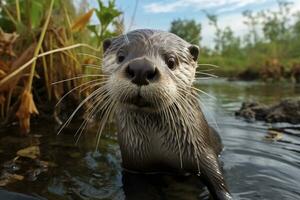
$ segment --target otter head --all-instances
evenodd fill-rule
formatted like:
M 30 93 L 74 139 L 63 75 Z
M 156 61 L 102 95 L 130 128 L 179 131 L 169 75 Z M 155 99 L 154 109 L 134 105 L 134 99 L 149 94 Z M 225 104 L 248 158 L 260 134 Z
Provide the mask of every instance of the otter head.
M 125 108 L 154 112 L 167 107 L 179 100 L 185 97 L 186 92 L 191 91 L 191 86 L 194 80 L 199 50 L 198 46 L 192 45 L 175 35 L 171 33 L 161 31 L 147 30 L 146 29 L 133 31 L 115 38 L 105 40 L 103 44 L 104 59 L 103 60 L 103 73 L 109 76 L 106 84 L 112 98 L 118 101 L 119 105 Z

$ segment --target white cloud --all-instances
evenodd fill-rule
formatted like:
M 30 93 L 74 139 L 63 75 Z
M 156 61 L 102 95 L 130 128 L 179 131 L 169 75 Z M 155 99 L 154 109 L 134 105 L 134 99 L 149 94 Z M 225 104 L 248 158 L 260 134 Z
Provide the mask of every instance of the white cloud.
M 156 13 L 166 13 L 176 11 L 177 8 L 182 7 L 184 6 L 183 1 L 175 1 L 175 2 L 167 4 L 168 3 L 152 3 L 147 5 L 146 4 L 144 8 L 145 8 L 147 12 Z
M 262 4 L 267 1 L 265 0 L 259 0 L 261 1 L 253 0 L 173 0 L 175 1 L 161 2 L 156 2 L 145 5 L 144 8 L 147 12 L 154 13 L 168 13 L 177 11 L 183 9 L 191 9 L 199 10 L 206 9 L 217 9 L 218 12 L 233 11 L 240 8 L 247 6 L 251 4 Z
M 234 13 L 236 14 L 232 14 L 224 16 L 218 18 L 218 23 L 220 27 L 220 28 L 224 29 L 225 27 L 229 27 L 233 30 L 235 35 L 243 37 L 243 36 L 247 31 L 248 29 L 244 23 L 242 16 L 240 13 Z M 202 27 L 202 33 L 201 33 L 203 38 L 202 43 L 202 45 L 207 46 L 213 49 L 215 33 L 215 28 L 210 25 L 208 19 L 205 19 L 201 21 Z
M 207 9 L 210 13 L 212 9 L 218 16 L 218 23 L 222 29 L 228 26 L 233 30 L 235 35 L 243 38 L 248 31 L 248 27 L 244 23 L 245 18 L 241 15 L 241 8 L 246 8 L 251 5 L 253 5 L 253 12 L 255 12 L 266 9 L 273 11 L 278 10 L 278 6 L 275 0 L 166 0 L 162 1 L 156 0 L 156 2 L 147 4 L 144 7 L 145 11 L 152 13 L 170 13 L 174 12 L 179 17 L 187 12 L 203 10 Z M 215 30 L 214 27 L 210 26 L 207 18 L 199 16 L 196 20 L 202 24 L 202 45 L 208 46 L 212 48 L 214 45 Z M 300 10 L 300 0 L 290 0 L 293 4 L 290 11 L 291 15 L 296 12 Z M 261 27 L 258 27 L 259 35 L 262 35 Z M 167 30 L 168 27 L 162 27 L 162 29 Z M 293 18 L 290 18 L 291 22 L 293 22 Z M 179 11 L 184 11 L 180 14 Z
M 244 23 L 245 18 L 243 17 L 241 13 L 237 12 L 233 13 L 232 13 L 224 15 L 220 15 L 218 18 L 218 23 L 221 28 L 229 27 L 233 30 L 235 35 L 237 36 L 244 37 L 245 35 L 249 30 L 247 26 Z M 206 46 L 208 46 L 212 48 L 214 44 L 213 40 L 215 35 L 215 29 L 211 26 L 209 24 L 207 19 L 205 19 L 201 21 L 202 25 L 202 36 L 203 38 L 202 43 Z M 290 12 L 290 13 L 292 17 L 295 13 L 300 11 L 300 1 L 298 0 L 293 0 Z M 267 9 L 271 11 L 278 11 L 278 6 L 275 1 L 273 6 L 268 7 Z M 263 33 L 260 26 L 258 26 L 258 33 L 261 37 Z M 290 22 L 293 23 L 295 19 L 294 18 L 290 18 Z M 223 9 L 229 9 L 227 7 Z

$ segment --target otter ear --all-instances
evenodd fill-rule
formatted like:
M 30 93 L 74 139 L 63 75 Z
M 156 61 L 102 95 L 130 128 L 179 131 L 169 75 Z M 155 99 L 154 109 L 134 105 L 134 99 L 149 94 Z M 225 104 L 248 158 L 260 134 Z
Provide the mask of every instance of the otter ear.
M 103 52 L 107 52 L 105 51 L 110 47 L 112 43 L 112 39 L 105 39 L 103 42 Z
M 197 61 L 199 54 L 199 47 L 196 45 L 192 45 L 188 48 L 192 56 L 194 61 Z

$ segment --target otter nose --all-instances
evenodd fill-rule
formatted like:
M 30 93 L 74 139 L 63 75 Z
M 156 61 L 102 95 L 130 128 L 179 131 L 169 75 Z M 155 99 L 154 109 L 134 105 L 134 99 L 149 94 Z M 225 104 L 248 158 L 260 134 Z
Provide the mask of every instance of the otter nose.
M 140 86 L 143 85 L 148 85 L 150 82 L 151 81 L 155 79 L 157 75 L 157 70 L 153 64 L 149 61 L 145 59 L 137 59 L 139 60 L 135 60 L 130 63 L 129 64 L 126 69 L 126 73 L 133 83 Z

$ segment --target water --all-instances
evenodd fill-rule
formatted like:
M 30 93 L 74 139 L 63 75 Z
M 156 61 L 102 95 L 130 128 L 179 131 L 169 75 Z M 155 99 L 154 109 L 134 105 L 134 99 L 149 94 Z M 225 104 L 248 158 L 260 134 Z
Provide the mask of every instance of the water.
M 0 130 L 0 159 L 1 165 L 15 157 L 16 151 L 29 145 L 38 144 L 41 150 L 41 159 L 55 163 L 46 171 L 41 173 L 36 179 L 27 179 L 13 183 L 3 187 L 8 190 L 44 197 L 50 199 L 105 199 L 141 199 L 145 200 L 156 199 L 208 199 L 208 194 L 196 177 L 183 178 L 164 176 L 130 176 L 122 174 L 120 153 L 113 127 L 107 129 L 100 146 L 99 152 L 94 153 L 96 128 L 91 127 L 77 146 L 73 136 L 80 123 L 75 122 L 60 135 L 56 135 L 57 127 L 52 123 L 47 122 L 32 125 L 32 137 L 26 139 L 16 137 L 18 130 L 17 126 Z M 238 109 L 244 100 L 256 100 L 266 103 L 272 103 L 282 98 L 299 96 L 300 89 L 290 84 L 279 83 L 273 84 L 238 82 L 227 82 L 223 80 L 200 82 L 198 86 L 217 98 L 213 99 L 202 95 L 201 100 L 205 104 L 204 108 L 209 122 L 215 127 L 214 119 L 218 122 L 218 126 L 225 148 L 221 157 L 226 179 L 234 198 L 243 200 L 250 199 L 296 199 L 300 199 L 300 143 L 299 136 L 288 135 L 284 134 L 281 140 L 275 141 L 264 139 L 268 129 L 273 126 L 285 127 L 291 124 L 269 124 L 262 122 L 249 123 L 234 116 L 234 111 Z

